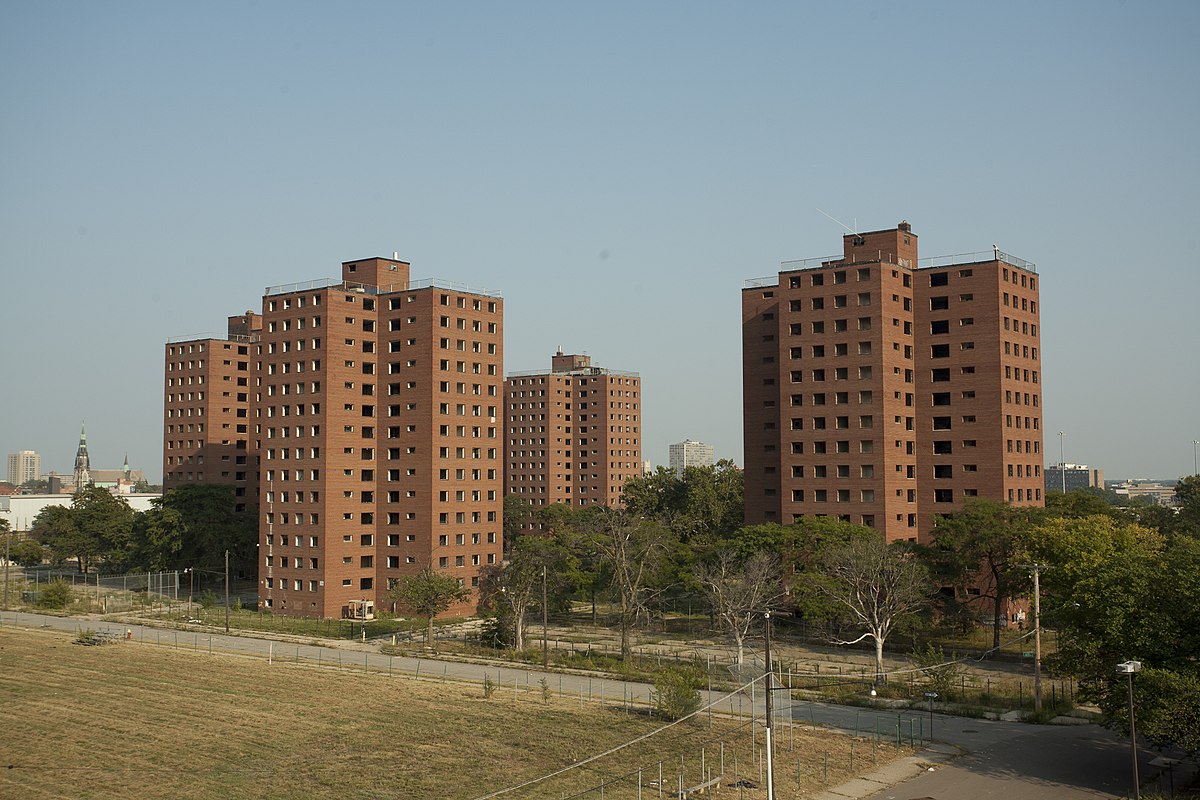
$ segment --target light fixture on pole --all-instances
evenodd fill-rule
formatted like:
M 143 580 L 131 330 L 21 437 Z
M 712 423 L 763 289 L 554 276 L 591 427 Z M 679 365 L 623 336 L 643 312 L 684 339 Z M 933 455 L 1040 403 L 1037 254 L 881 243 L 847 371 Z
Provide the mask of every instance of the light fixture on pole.
M 930 730 L 929 737 L 932 741 L 934 733 L 934 716 L 933 701 L 939 696 L 937 692 L 931 692 L 925 692 L 924 695 L 928 700 L 929 706 Z
M 766 760 L 767 800 L 774 800 L 773 759 L 773 726 L 772 669 L 770 649 L 771 641 L 771 613 L 769 609 L 764 613 L 765 621 L 765 736 Z
M 1127 678 L 1129 720 L 1132 754 L 1132 763 L 1134 790 L 1134 800 L 1140 800 L 1140 783 L 1138 769 L 1136 737 L 1132 683 L 1133 675 L 1142 669 L 1141 662 L 1131 660 L 1117 664 L 1116 670 L 1117 674 L 1125 674 Z
M 1059 431 L 1058 435 L 1060 442 L 1060 465 L 1062 493 L 1066 495 L 1066 465 L 1064 451 L 1064 443 L 1065 431 Z

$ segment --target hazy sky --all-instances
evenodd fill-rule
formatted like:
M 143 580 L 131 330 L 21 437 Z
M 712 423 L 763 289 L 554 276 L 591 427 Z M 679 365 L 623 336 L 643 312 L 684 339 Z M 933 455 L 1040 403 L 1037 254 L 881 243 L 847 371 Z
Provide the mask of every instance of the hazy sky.
M 36 449 L 45 469 L 70 470 L 80 421 L 86 419 L 93 467 L 117 467 L 125 454 L 155 480 L 161 473 L 163 345 L 168 337 L 222 331 L 226 315 L 259 308 L 264 286 L 338 275 L 340 261 L 399 252 L 417 277 L 437 277 L 502 290 L 506 301 L 506 371 L 544 368 L 557 346 L 644 376 L 644 457 L 665 463 L 668 444 L 688 437 L 713 443 L 719 456 L 742 462 L 739 291 L 745 279 L 775 273 L 780 261 L 839 252 L 842 229 L 815 209 L 867 230 L 910 220 L 926 256 L 1000 248 L 1036 263 L 1041 274 L 1046 458 L 1058 460 L 1057 430 L 1066 430 L 1066 459 L 1104 468 L 1109 477 L 1173 477 L 1193 471 L 1192 439 L 1200 439 L 1200 156 L 1200 3 L 819 3 L 78 3 L 1 1 L 0 24 L 0 453 Z

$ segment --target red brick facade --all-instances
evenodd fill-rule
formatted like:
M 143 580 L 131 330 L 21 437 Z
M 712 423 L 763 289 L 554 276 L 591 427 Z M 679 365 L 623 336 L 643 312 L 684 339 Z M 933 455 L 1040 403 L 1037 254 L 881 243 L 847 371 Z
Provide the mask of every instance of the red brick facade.
M 261 329 L 261 317 L 253 312 L 228 318 L 228 339 L 208 338 L 169 342 L 165 347 L 163 489 L 196 483 L 233 484 L 237 511 L 245 511 L 257 503 L 257 478 L 255 454 L 249 448 L 249 413 L 253 380 L 251 370 L 252 351 Z
M 592 504 L 615 506 L 620 502 L 622 487 L 628 478 L 642 473 L 641 446 L 641 378 L 636 374 L 593 367 L 589 356 L 557 354 L 553 357 L 551 371 L 510 375 L 504 384 L 507 413 L 505 468 L 505 493 L 520 497 L 537 506 L 561 503 L 577 506 Z
M 917 237 L 906 222 L 894 229 L 844 236 L 843 256 L 786 263 L 775 282 L 757 281 L 742 291 L 746 522 L 790 522 L 801 516 L 830 516 L 878 528 L 891 540 L 924 537 L 932 527 L 935 515 L 950 512 L 971 495 L 1040 506 L 1041 419 L 1037 276 L 1032 266 L 997 251 L 944 266 L 918 266 Z

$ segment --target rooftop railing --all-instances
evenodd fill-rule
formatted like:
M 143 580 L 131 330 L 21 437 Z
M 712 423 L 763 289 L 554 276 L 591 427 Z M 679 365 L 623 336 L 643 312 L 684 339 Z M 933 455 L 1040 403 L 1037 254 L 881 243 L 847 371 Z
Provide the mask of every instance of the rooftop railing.
M 192 341 L 211 340 L 226 341 L 240 343 L 248 343 L 259 340 L 257 336 L 233 335 L 211 332 L 169 337 L 166 341 L 167 345 Z
M 325 278 L 302 282 L 266 287 L 263 296 L 271 296 L 330 288 L 334 288 L 349 292 L 373 295 L 382 295 L 405 291 L 429 288 L 439 288 L 459 292 L 497 298 L 501 297 L 501 292 L 495 289 L 475 287 L 456 282 L 438 278 L 423 279 L 381 286 L 376 286 L 330 278 Z
M 999 261 L 1037 274 L 1036 264 L 1017 257 L 995 248 L 989 250 L 939 256 L 919 259 L 918 264 L 919 269 L 936 268 L 961 264 Z
M 582 368 L 564 371 L 552 371 L 548 369 L 511 372 L 507 373 L 507 378 L 514 378 L 533 377 L 551 375 L 589 376 L 600 375 L 607 375 L 619 377 L 640 377 L 640 373 L 636 372 L 618 370 L 600 367 L 586 367 Z
M 962 264 L 998 261 L 1037 274 L 1036 264 L 994 248 L 990 250 L 938 256 L 918 259 L 917 269 L 926 269 L 944 267 Z M 896 259 L 893 254 L 879 251 L 874 259 L 863 259 L 861 254 L 856 254 L 855 260 L 843 261 L 842 256 L 827 256 L 781 262 L 779 274 L 814 269 L 840 262 L 839 266 L 850 266 L 867 263 L 885 263 L 912 268 L 912 264 L 903 259 Z M 757 288 L 775 286 L 780 282 L 777 275 L 745 279 L 743 288 Z

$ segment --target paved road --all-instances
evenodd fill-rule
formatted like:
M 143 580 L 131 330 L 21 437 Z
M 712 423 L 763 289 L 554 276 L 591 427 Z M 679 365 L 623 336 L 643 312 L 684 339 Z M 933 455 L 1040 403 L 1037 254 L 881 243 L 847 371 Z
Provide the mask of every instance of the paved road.
M 777 702 L 780 722 L 810 723 L 866 735 L 877 735 L 882 743 L 894 742 L 897 734 L 907 743 L 933 739 L 944 754 L 957 749 L 966 755 L 896 786 L 875 791 L 912 774 L 884 771 L 876 784 L 867 781 L 824 795 L 831 798 L 850 797 L 883 800 L 990 798 L 1009 800 L 1090 800 L 1125 796 L 1130 787 L 1130 753 L 1128 742 L 1097 726 L 1032 726 L 1021 723 L 970 719 L 910 710 L 896 711 L 803 702 L 790 703 L 782 694 Z M 502 691 L 539 691 L 543 678 L 552 692 L 584 701 L 648 704 L 652 687 L 642 683 L 489 664 L 383 655 L 373 643 L 342 642 L 318 645 L 204 631 L 181 631 L 88 618 L 62 617 L 16 612 L 0 613 L 0 625 L 73 631 L 86 627 L 139 641 L 202 651 L 234 653 L 389 673 L 480 683 L 488 675 Z M 762 691 L 750 690 L 732 695 L 703 693 L 719 712 L 763 715 Z M 1148 763 L 1155 753 L 1139 754 L 1143 778 L 1156 773 Z

